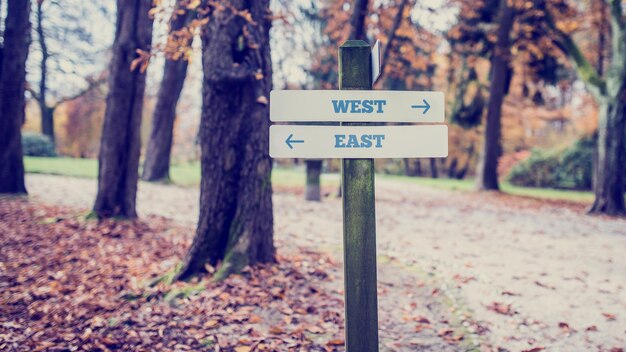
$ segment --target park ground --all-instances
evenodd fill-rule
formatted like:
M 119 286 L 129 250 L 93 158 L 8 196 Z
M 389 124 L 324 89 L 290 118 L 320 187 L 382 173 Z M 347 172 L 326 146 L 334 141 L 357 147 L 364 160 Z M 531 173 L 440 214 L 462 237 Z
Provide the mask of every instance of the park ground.
M 141 221 L 100 223 L 84 219 L 95 197 L 96 184 L 91 166 L 54 168 L 49 160 L 27 159 L 28 178 L 29 199 L 11 198 L 0 199 L 0 276 L 2 313 L 0 317 L 0 347 L 44 350 L 59 346 L 88 346 L 105 350 L 114 348 L 242 351 L 266 350 L 323 351 L 343 350 L 341 199 L 335 198 L 337 175 L 323 177 L 324 200 L 318 203 L 302 201 L 303 171 L 277 170 L 274 174 L 275 233 L 279 265 L 254 269 L 221 283 L 201 282 L 171 285 L 147 283 L 174 269 L 189 245 L 198 211 L 198 194 L 193 167 L 175 168 L 172 185 L 139 183 L 138 205 Z M 626 220 L 584 215 L 591 197 L 588 193 L 520 189 L 504 186 L 509 194 L 473 193 L 469 182 L 379 176 L 376 187 L 379 300 L 381 349 L 385 351 L 622 351 L 626 343 Z

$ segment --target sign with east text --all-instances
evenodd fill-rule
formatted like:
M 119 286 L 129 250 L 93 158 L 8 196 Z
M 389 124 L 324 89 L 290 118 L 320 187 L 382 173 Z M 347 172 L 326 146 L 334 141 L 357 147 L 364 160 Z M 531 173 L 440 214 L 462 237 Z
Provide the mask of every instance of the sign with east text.
M 346 90 L 276 90 L 271 92 L 270 117 L 271 121 L 280 122 L 401 122 L 424 123 L 444 123 L 445 117 L 444 92 L 416 91 Z
M 391 126 L 312 126 L 290 125 L 272 125 L 270 129 L 270 157 L 275 158 L 298 158 L 313 159 L 336 158 L 424 158 L 447 157 L 448 153 L 448 127 L 443 125 Z

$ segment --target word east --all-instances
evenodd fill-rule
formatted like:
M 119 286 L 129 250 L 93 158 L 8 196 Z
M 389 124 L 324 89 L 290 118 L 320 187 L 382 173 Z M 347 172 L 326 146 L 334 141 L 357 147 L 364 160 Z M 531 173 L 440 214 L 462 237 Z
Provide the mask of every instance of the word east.
M 374 135 L 364 134 L 359 136 L 354 134 L 347 135 L 343 134 L 335 135 L 335 148 L 382 148 L 382 142 L 385 138 L 385 135 Z
M 383 108 L 386 104 L 386 100 L 332 100 L 333 107 L 335 113 L 382 113 L 384 112 Z

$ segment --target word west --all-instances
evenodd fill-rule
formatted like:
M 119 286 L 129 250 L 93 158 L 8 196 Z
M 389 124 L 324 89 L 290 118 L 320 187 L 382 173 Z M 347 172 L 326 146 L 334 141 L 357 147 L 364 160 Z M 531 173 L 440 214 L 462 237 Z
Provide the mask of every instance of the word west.
M 346 140 L 346 134 L 335 134 L 335 148 L 382 148 L 382 142 L 385 138 L 385 135 L 374 135 L 362 134 L 359 139 L 357 135 L 353 134 L 348 135 Z
M 387 104 L 387 100 L 332 100 L 333 107 L 335 113 L 366 113 L 364 114 L 373 113 L 384 113 L 383 107 Z

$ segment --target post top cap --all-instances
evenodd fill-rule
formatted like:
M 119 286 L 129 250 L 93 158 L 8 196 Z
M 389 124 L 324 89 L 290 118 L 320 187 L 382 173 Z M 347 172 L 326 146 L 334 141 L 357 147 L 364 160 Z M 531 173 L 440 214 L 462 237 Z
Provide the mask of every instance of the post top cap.
M 370 47 L 369 43 L 365 42 L 367 41 L 359 40 L 347 40 L 347 41 L 343 43 L 340 47 L 342 48 L 351 47 Z

